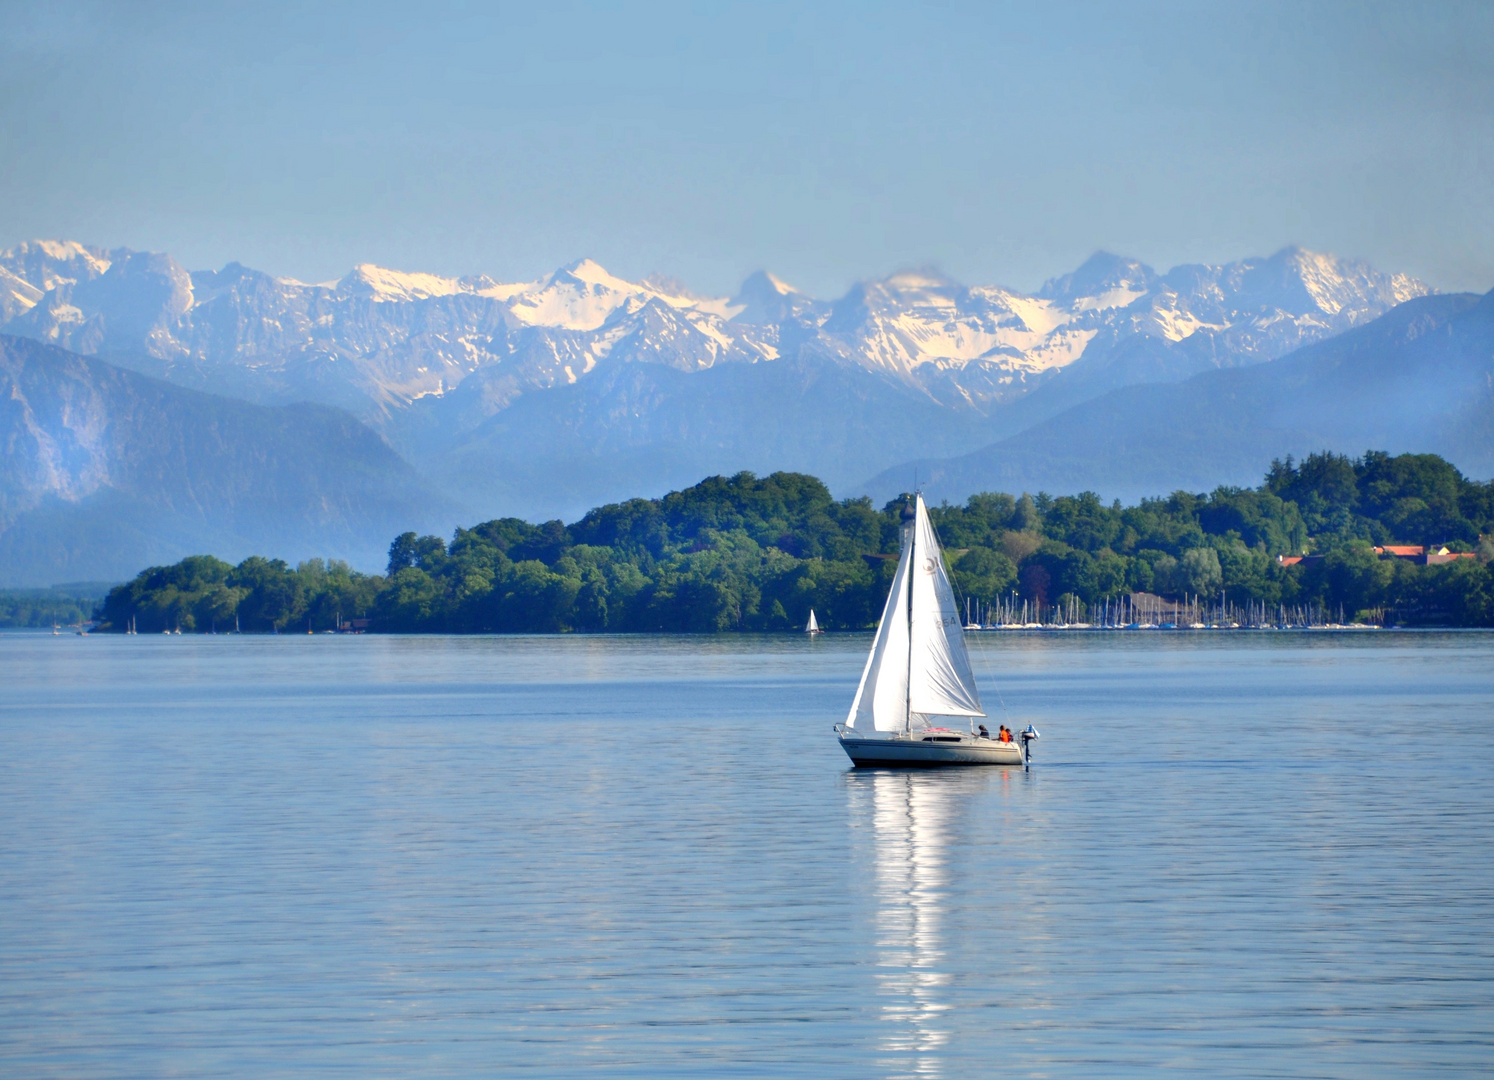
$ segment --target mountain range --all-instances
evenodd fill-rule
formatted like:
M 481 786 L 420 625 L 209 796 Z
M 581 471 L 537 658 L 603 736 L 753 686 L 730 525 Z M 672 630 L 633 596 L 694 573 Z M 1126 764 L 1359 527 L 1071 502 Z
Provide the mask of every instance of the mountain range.
M 54 343 L 77 353 L 129 359 L 183 385 L 202 384 L 266 402 L 309 400 L 345 407 L 396 434 L 420 429 L 424 412 L 470 428 L 529 394 L 575 383 L 622 364 L 654 364 L 687 373 L 799 357 L 870 372 L 947 406 L 987 414 L 1055 379 L 1134 382 L 1271 359 L 1307 342 L 1351 328 L 1429 289 L 1408 276 L 1383 274 L 1364 264 L 1294 249 L 1221 266 L 1184 265 L 1161 276 L 1137 261 L 1101 253 L 1031 296 L 1000 287 L 965 287 L 931 271 L 906 272 L 858 285 L 833 304 L 811 299 L 765 272 L 752 275 L 732 298 L 703 298 L 667 278 L 628 283 L 585 259 L 532 283 L 503 284 L 486 277 L 449 278 L 361 265 L 340 280 L 312 286 L 230 264 L 221 271 L 186 271 L 168 255 L 87 247 L 74 242 L 36 241 L 0 253 L 0 331 Z
M 1175 384 L 1126 386 L 1071 408 L 1016 435 L 962 456 L 917 461 L 883 473 L 863 486 L 871 495 L 889 498 L 906 489 L 910 472 L 916 470 L 929 497 L 958 500 L 981 490 L 1069 492 L 1078 484 L 1120 499 L 1254 484 L 1274 459 L 1328 449 L 1357 454 L 1369 449 L 1440 454 L 1474 477 L 1494 477 L 1494 293 L 1426 296 L 1406 302 L 1373 322 L 1262 365 L 1203 373 Z
M 362 265 L 333 283 L 307 284 L 230 264 L 219 271 L 188 271 L 166 254 L 95 248 L 68 241 L 31 241 L 0 253 L 0 333 L 50 345 L 179 387 L 279 410 L 307 402 L 335 410 L 411 467 L 390 505 L 410 506 L 412 524 L 446 512 L 450 523 L 500 515 L 573 518 L 597 503 L 684 486 L 712 473 L 790 469 L 819 474 L 840 495 L 907 487 L 914 469 L 938 470 L 948 497 L 991 487 L 1097 488 L 1113 494 L 1166 491 L 1184 471 L 1163 452 L 1132 459 L 1121 476 L 1102 447 L 1079 452 L 1073 410 L 1086 408 L 1083 432 L 1104 430 L 1093 410 L 1119 394 L 1147 394 L 1276 366 L 1289 353 L 1362 330 L 1407 301 L 1442 300 L 1416 279 L 1298 248 L 1218 266 L 1183 265 L 1161 274 L 1135 260 L 1102 253 L 1030 294 L 994 286 L 964 286 L 932 270 L 907 271 L 859 284 L 833 303 L 809 297 L 768 273 L 754 273 L 731 297 L 704 297 L 665 277 L 629 282 L 584 259 L 532 282 L 501 283 L 484 276 L 453 278 Z M 1229 460 L 1228 476 L 1259 476 L 1256 447 Z M 970 454 L 1000 445 L 993 475 Z

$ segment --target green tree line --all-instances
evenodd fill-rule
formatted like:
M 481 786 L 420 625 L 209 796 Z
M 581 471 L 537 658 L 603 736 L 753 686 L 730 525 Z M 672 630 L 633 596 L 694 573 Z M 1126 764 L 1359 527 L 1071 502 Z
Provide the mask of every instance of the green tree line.
M 103 583 L 80 583 L 47 588 L 11 589 L 0 590 L 0 628 L 46 628 L 79 624 L 87 620 L 107 593 L 109 586 Z
M 111 591 L 95 615 L 104 629 L 124 630 L 132 618 L 140 631 L 321 631 L 354 618 L 381 632 L 698 632 L 783 630 L 802 626 L 812 606 L 826 628 L 863 629 L 875 626 L 893 573 L 903 496 L 878 509 L 867 498 L 836 500 L 817 478 L 792 472 L 760 477 L 744 472 L 653 499 L 636 499 L 597 508 L 572 525 L 504 518 L 457 530 L 451 539 L 405 533 L 392 542 L 384 575 L 359 574 L 343 563 L 314 560 L 295 566 L 255 556 L 235 566 L 206 555 L 151 569 Z M 1370 452 L 1357 459 L 1326 453 L 1274 462 L 1262 485 L 1107 505 L 1091 492 L 1072 496 L 978 494 L 961 506 L 931 507 L 957 590 L 980 608 L 1016 598 L 1040 606 L 1060 604 L 1079 613 L 1139 590 L 1171 597 L 1228 595 L 1232 602 L 1266 606 L 1316 604 L 1364 619 L 1374 609 L 1406 624 L 1493 625 L 1494 484 L 1470 481 L 1439 456 Z M 1373 548 L 1390 544 L 1442 545 L 1477 556 L 1431 566 L 1380 557 Z M 1279 555 L 1313 556 L 1284 566 Z

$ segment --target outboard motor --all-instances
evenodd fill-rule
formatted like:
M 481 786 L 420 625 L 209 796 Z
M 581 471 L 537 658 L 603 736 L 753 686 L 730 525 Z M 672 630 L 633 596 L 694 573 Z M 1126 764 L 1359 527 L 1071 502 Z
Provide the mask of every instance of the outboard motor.
M 1031 745 L 1033 741 L 1041 736 L 1030 723 L 1027 728 L 1020 733 L 1022 743 L 1024 768 L 1030 766 Z

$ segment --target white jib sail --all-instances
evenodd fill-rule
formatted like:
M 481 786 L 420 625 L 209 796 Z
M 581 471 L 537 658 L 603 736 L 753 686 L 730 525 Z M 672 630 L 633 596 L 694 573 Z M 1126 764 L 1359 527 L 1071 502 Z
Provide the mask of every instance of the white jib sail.
M 813 609 L 811 609 L 805 631 L 807 633 L 816 633 L 819 629 Z
M 911 549 L 905 538 L 896 572 L 880 623 L 846 722 L 848 727 L 855 727 L 860 720 L 863 726 L 880 731 L 900 731 L 905 728 L 907 716 L 909 656 L 909 564 Z
M 985 716 L 972 673 L 957 606 L 932 524 L 921 496 L 916 499 L 914 556 L 916 563 L 911 572 L 911 657 L 907 707 L 911 714 L 977 717 Z

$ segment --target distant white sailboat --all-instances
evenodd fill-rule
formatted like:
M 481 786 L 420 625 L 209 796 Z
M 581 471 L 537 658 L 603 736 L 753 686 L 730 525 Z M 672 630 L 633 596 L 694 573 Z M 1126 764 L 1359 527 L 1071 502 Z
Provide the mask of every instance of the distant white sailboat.
M 824 632 L 819 626 L 813 609 L 811 609 L 809 615 L 808 621 L 805 627 L 804 632 L 809 635 L 816 635 Z
M 934 530 L 921 494 L 905 509 L 900 558 L 879 626 L 846 722 L 835 726 L 842 746 L 857 766 L 935 766 L 964 764 L 1025 765 L 1027 744 L 1038 733 L 1030 727 L 1019 737 L 1008 732 L 1004 740 L 975 729 L 975 719 L 985 717 L 969 663 L 960 617 Z M 967 719 L 968 732 L 935 725 L 935 721 L 948 716 Z

